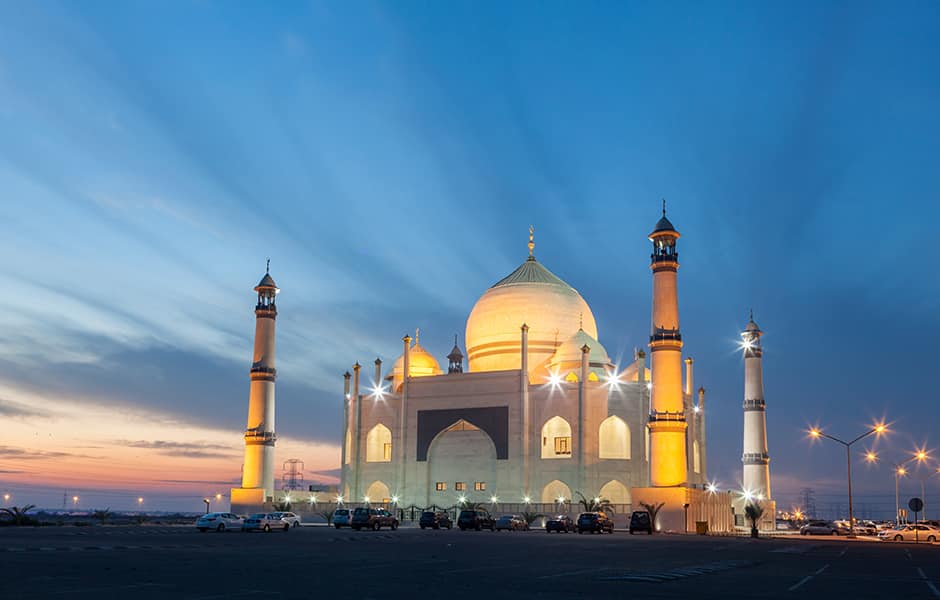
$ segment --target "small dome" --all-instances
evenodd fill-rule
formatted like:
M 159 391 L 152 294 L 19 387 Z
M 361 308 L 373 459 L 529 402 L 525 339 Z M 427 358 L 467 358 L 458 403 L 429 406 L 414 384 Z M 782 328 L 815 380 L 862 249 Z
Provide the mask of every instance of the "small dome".
M 271 288 L 279 291 L 275 282 L 268 272 L 266 273 L 259 283 L 254 289 L 257 291 L 262 288 Z
M 409 377 L 418 377 L 438 375 L 443 374 L 438 361 L 420 345 L 416 343 L 411 346 L 410 352 L 409 371 Z M 403 379 L 404 367 L 404 355 L 400 355 L 395 362 L 392 371 L 395 389 L 400 385 Z
M 590 372 L 598 376 L 605 376 L 612 367 L 606 350 L 601 343 L 582 329 L 579 329 L 575 334 L 559 346 L 549 362 L 549 371 L 564 376 L 573 371 L 576 376 L 580 375 L 582 355 L 582 349 L 585 345 L 589 347 L 588 360 Z

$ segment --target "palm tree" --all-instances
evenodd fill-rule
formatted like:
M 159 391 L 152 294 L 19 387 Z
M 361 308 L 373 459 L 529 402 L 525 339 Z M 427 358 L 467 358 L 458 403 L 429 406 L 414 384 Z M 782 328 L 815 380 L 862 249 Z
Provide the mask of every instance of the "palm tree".
M 526 522 L 527 526 L 531 526 L 536 520 L 544 517 L 544 514 L 532 512 L 525 511 L 519 514 Z
M 291 502 L 285 499 L 285 500 L 276 503 L 275 502 L 273 506 L 276 511 L 283 512 L 289 512 L 291 509 Z
M 94 518 L 99 520 L 103 524 L 113 515 L 109 507 L 102 510 L 94 510 L 93 515 Z
M 577 492 L 579 498 L 579 503 L 582 507 L 584 512 L 603 512 L 606 514 L 614 513 L 614 509 L 612 503 L 606 498 L 601 498 L 596 496 L 589 499 L 584 496 L 581 492 Z
M 646 510 L 650 514 L 650 518 L 651 528 L 654 533 L 657 529 L 656 525 L 658 514 L 665 504 L 665 502 L 661 502 L 657 504 L 653 504 L 642 502 L 637 503 Z
M 751 524 L 751 537 L 755 538 L 759 537 L 758 524 L 759 521 L 763 515 L 765 510 L 763 506 L 760 502 L 750 502 L 745 507 L 745 515 L 747 519 Z
M 30 504 L 22 507 L 11 506 L 10 508 L 4 508 L 0 509 L 0 512 L 10 516 L 15 526 L 17 526 L 33 524 L 35 520 L 28 516 L 27 513 L 35 507 L 35 505 Z
M 318 514 L 325 519 L 328 526 L 332 524 L 332 520 L 335 512 L 335 510 L 324 510 Z

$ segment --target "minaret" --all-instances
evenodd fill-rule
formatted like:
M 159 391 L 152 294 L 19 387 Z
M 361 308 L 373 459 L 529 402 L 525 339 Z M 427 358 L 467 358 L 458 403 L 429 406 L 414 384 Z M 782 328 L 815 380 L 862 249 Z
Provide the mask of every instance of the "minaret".
M 765 403 L 762 380 L 762 349 L 760 339 L 762 332 L 754 321 L 752 312 L 750 319 L 742 335 L 745 367 L 744 403 L 743 470 L 743 488 L 758 498 L 771 499 L 768 443 L 767 445 Z
M 260 489 L 264 491 L 264 500 L 274 495 L 274 448 L 276 440 L 275 427 L 275 324 L 277 313 L 275 299 L 280 290 L 269 273 L 269 260 L 266 274 L 254 289 L 258 297 L 256 308 L 256 327 L 253 358 L 250 374 L 250 392 L 247 425 L 244 436 L 245 444 L 242 485 L 242 489 Z
M 676 241 L 680 236 L 666 216 L 664 199 L 662 216 L 648 238 L 653 244 L 651 266 L 653 281 L 652 318 L 650 342 L 651 366 L 651 381 L 649 426 L 650 442 L 650 484 L 655 487 L 680 486 L 687 481 L 686 420 L 684 412 L 682 342 L 679 326 L 677 287 L 678 254 L 676 250 Z

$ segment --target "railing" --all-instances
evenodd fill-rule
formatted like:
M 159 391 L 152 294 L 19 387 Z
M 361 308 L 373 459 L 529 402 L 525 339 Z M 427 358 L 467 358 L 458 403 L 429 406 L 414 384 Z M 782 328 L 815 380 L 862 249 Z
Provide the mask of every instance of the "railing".
M 649 415 L 649 419 L 651 422 L 656 421 L 661 421 L 684 422 L 686 419 L 684 412 L 680 411 L 675 412 L 665 411 L 651 411 Z

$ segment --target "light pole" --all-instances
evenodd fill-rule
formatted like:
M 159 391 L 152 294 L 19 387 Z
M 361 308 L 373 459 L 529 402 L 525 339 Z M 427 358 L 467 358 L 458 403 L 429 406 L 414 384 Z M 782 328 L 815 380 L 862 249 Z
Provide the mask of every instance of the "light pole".
M 936 471 L 927 475 L 921 479 L 922 487 L 922 499 L 924 504 L 924 508 L 922 512 L 924 521 L 928 520 L 927 519 L 926 512 L 926 481 L 932 477 L 936 475 L 940 475 L 940 467 L 937 467 Z
M 903 466 L 896 466 L 895 470 L 896 490 L 896 526 L 900 526 L 900 515 L 899 492 L 899 477 L 905 475 L 906 471 Z
M 848 442 L 824 433 L 817 428 L 810 430 L 810 435 L 816 439 L 823 437 L 844 445 L 846 449 L 847 463 L 848 498 L 849 520 L 850 531 L 849 537 L 855 538 L 852 487 L 851 464 L 851 446 L 855 443 L 873 434 L 882 434 L 886 429 L 885 424 L 878 424 L 868 431 Z

